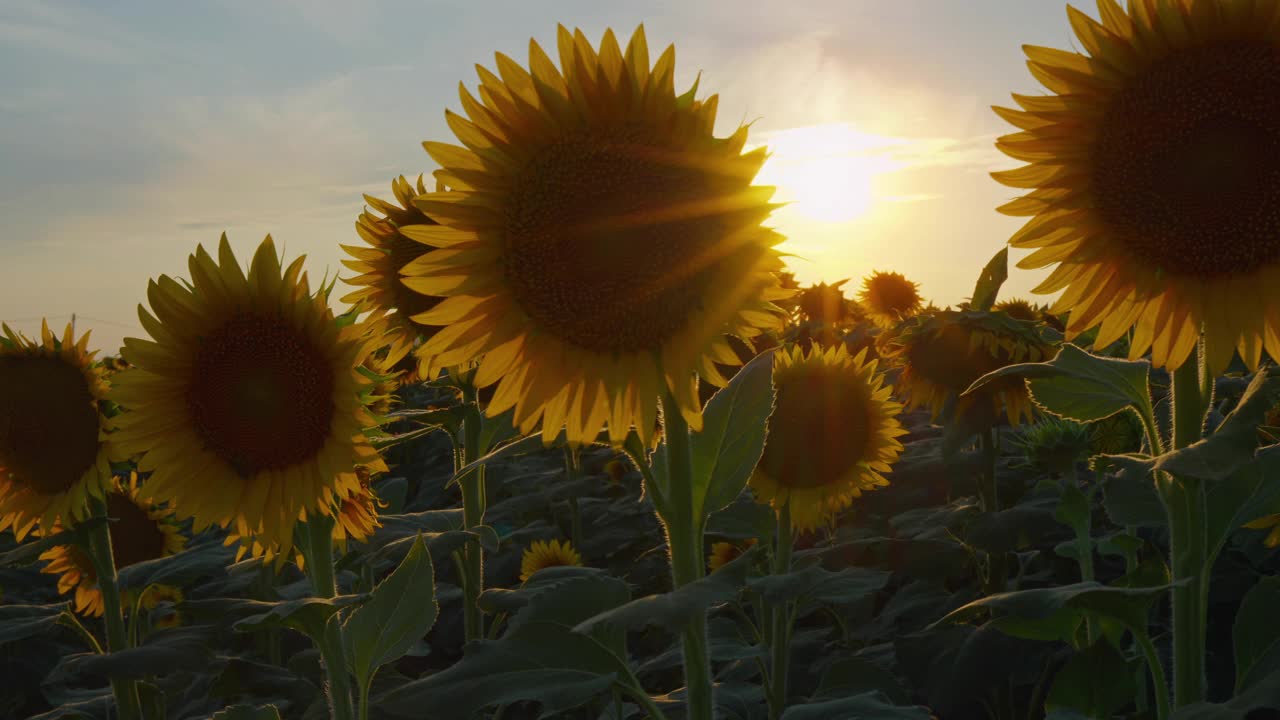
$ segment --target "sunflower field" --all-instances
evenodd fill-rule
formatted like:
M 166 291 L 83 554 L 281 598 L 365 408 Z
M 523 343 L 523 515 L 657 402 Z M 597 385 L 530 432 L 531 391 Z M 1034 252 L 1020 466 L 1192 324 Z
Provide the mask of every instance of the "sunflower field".
M 422 143 L 437 168 L 430 177 L 394 178 L 387 197 L 368 196 L 344 250 L 349 276 L 310 282 L 302 257 L 283 256 L 268 235 L 250 258 L 236 257 L 226 236 L 138 290 L 141 336 L 104 355 L 72 326 L 0 334 L 0 718 L 396 719 L 767 720 L 1261 720 L 1280 717 L 1280 205 L 1280 0 L 1098 0 L 1098 19 L 1068 7 L 1079 51 L 1026 46 L 1029 70 L 1048 92 L 994 110 L 1012 126 L 996 147 L 1025 166 L 992 175 L 1020 195 L 997 210 L 1026 220 L 1007 245 L 1032 251 L 1017 266 L 1053 269 L 1035 292 L 1057 296 L 1048 305 L 1004 296 L 1008 248 L 975 271 L 971 297 L 939 308 L 904 273 L 875 269 L 860 280 L 801 286 L 787 270 L 771 220 L 774 188 L 754 183 L 768 149 L 747 149 L 749 126 L 716 137 L 717 95 L 674 87 L 675 48 L 651 53 L 642 27 L 624 42 L 559 26 L 553 54 L 531 40 L 526 64 L 501 54 L 445 115 L 455 138 Z

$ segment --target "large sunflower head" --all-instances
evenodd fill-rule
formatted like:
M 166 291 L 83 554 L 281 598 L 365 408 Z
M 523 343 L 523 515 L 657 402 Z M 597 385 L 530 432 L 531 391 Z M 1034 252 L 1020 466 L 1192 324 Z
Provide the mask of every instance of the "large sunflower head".
M 904 447 L 897 438 L 905 433 L 897 419 L 903 407 L 890 399 L 891 387 L 883 385 L 883 375 L 877 372 L 877 361 L 865 361 L 865 352 L 851 358 L 843 346 L 823 350 L 815 346 L 806 352 L 797 347 L 777 351 L 774 357 L 775 410 L 768 420 L 768 434 L 763 454 L 749 482 L 760 500 L 779 508 L 789 503 L 792 520 L 799 529 L 810 530 L 829 522 L 837 511 L 845 508 L 864 491 L 889 484 L 882 474 L 889 472 Z
M 1034 324 L 1013 319 L 1001 313 L 944 310 L 914 318 L 889 337 L 880 348 L 881 355 L 902 368 L 896 387 L 909 408 L 928 407 L 935 420 L 948 404 L 954 402 L 954 410 L 958 415 L 974 408 L 993 421 L 1002 407 L 1011 425 L 1032 418 L 1032 404 L 1024 382 L 1020 377 L 1002 378 L 985 386 L 981 392 L 959 397 L 974 381 L 988 373 L 1010 364 L 1043 361 L 1052 354 L 1053 348 L 1041 337 Z
M 111 397 L 128 410 L 119 417 L 118 446 L 127 454 L 140 454 L 139 469 L 153 472 L 145 486 L 149 497 L 171 502 L 180 516 L 193 518 L 197 531 L 213 523 L 230 529 L 238 538 L 255 538 L 254 551 L 285 558 L 299 514 L 330 511 L 336 497 L 360 488 L 354 467 L 363 464 L 385 470 L 385 466 L 361 433 L 370 421 L 360 398 L 368 381 L 356 370 L 367 348 L 366 329 L 357 324 L 340 328 L 321 294 L 310 292 L 300 258 L 282 269 L 270 236 L 259 246 L 247 274 L 240 268 L 224 234 L 216 261 L 200 246 L 189 262 L 192 282 L 188 287 L 165 275 L 148 285 L 152 313 L 139 307 L 140 320 L 153 339 L 126 338 L 122 354 L 135 367 L 118 375 Z
M 126 484 L 115 479 L 113 488 L 106 496 L 106 509 L 109 520 L 113 561 L 117 569 L 174 554 L 184 549 L 185 540 L 171 519 L 171 514 L 140 496 L 135 472 Z M 76 545 L 59 545 L 45 551 L 39 558 L 49 563 L 40 571 L 59 576 L 58 591 L 63 594 L 74 592 L 74 605 L 77 612 L 95 617 L 104 614 L 103 598 L 97 583 L 96 571 L 88 555 Z
M 682 95 L 674 91 L 674 49 L 669 47 L 651 67 L 644 29 L 637 29 L 624 51 L 608 30 L 597 50 L 581 32 L 558 29 L 559 68 L 535 41 L 530 44 L 528 71 L 502 53 L 496 56 L 498 75 L 480 67 L 479 100 L 463 87 L 459 90 L 466 115 L 445 114 L 461 145 L 423 144 L 442 167 L 435 176 L 452 190 L 421 195 L 413 203 L 439 225 L 404 226 L 399 231 L 436 249 L 404 268 L 406 286 L 419 292 L 447 298 L 417 320 L 445 326 L 423 346 L 441 367 L 482 359 L 475 380 L 477 386 L 499 385 L 486 411 L 493 416 L 513 408 L 518 429 L 527 434 L 540 422 L 548 442 L 565 425 L 570 443 L 592 442 L 606 425 L 612 442 L 621 443 L 633 425 L 646 440 L 653 434 L 658 397 L 668 389 L 692 428 L 702 426 L 696 378 L 723 383 L 714 362 L 739 363 L 724 337 L 748 337 L 781 325 L 780 310 L 770 302 L 787 294 L 778 285 L 780 235 L 760 226 L 772 210 L 772 188 L 751 185 L 766 155 L 762 148 L 743 154 L 746 126 L 724 139 L 713 136 L 718 97 L 695 100 L 696 86 Z
M 848 280 L 844 279 L 829 285 L 823 282 L 804 288 L 798 296 L 799 309 L 802 320 L 834 326 L 844 325 L 852 318 L 853 314 L 848 300 L 844 295 L 841 288 Z
M 428 246 L 400 232 L 400 227 L 430 225 L 435 223 L 413 205 L 413 199 L 428 192 L 421 175 L 414 185 L 401 176 L 391 183 L 396 203 L 365 195 L 367 205 L 355 223 L 356 231 L 368 246 L 341 245 L 353 259 L 342 261 L 345 266 L 361 274 L 345 281 L 359 288 L 344 296 L 342 302 L 361 304 L 373 311 L 381 323 L 384 341 L 389 344 L 388 359 L 393 364 L 420 346 L 420 341 L 434 333 L 438 328 L 418 322 L 414 317 L 435 307 L 443 298 L 412 291 L 402 283 L 402 270 L 432 249 Z M 420 375 L 428 378 L 432 376 L 430 358 L 417 352 Z
M 883 328 L 892 328 L 905 319 L 911 317 L 920 312 L 923 301 L 919 293 L 919 284 L 911 281 L 900 273 L 876 271 L 863 280 L 863 288 L 859 295 L 859 301 L 866 315 L 877 325 Z
M 1035 292 L 1061 292 L 1053 312 L 1069 312 L 1068 338 L 1100 325 L 1095 347 L 1106 347 L 1134 327 L 1130 356 L 1135 359 L 1150 350 L 1153 364 L 1175 369 L 1189 357 L 1203 329 L 1210 372 L 1220 374 L 1237 349 L 1250 369 L 1257 366 L 1263 348 L 1280 358 L 1280 173 L 1280 5 L 1272 1 L 1202 0 L 1130 0 L 1127 13 L 1113 0 L 1099 0 L 1100 22 L 1068 6 L 1069 21 L 1087 54 L 1026 46 L 1030 71 L 1053 95 L 1013 97 L 1021 109 L 996 108 L 997 113 L 1021 131 L 1000 138 L 997 147 L 1026 166 L 993 174 L 998 181 L 1030 193 L 1001 207 L 1003 213 L 1031 218 L 1009 241 L 1015 247 L 1036 249 L 1018 264 L 1029 269 L 1058 264 Z
M 566 566 L 582 566 L 581 557 L 569 541 L 553 540 L 547 541 L 534 541 L 522 556 L 520 580 L 525 582 L 538 571 L 549 567 Z
M 87 350 L 89 332 L 76 341 L 70 323 L 59 340 L 43 322 L 40 341 L 31 340 L 3 324 L 0 336 L 0 531 L 10 527 L 20 542 L 37 523 L 46 528 L 58 523 L 69 525 L 88 514 L 88 496 L 102 497 L 111 479 L 108 420 L 99 407 L 108 389 L 101 370 L 93 366 L 93 353 Z

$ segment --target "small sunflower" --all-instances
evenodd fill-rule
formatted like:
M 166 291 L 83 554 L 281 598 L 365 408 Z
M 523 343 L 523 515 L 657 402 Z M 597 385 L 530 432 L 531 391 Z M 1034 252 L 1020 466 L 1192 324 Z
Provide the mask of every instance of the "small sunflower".
M 1050 416 L 1025 428 L 1011 441 L 1022 450 L 1024 462 L 1030 468 L 1056 476 L 1067 474 L 1081 460 L 1087 458 L 1090 452 L 1090 429 L 1085 425 L 1066 419 Z
M 1023 379 L 1019 377 L 1002 378 L 986 386 L 982 392 L 959 397 L 974 381 L 988 373 L 1010 364 L 1043 361 L 1053 354 L 1053 348 L 1037 332 L 1035 325 L 996 313 L 946 310 L 914 318 L 885 341 L 880 354 L 902 368 L 896 387 L 910 409 L 926 406 L 935 420 L 952 400 L 957 414 L 976 408 L 995 417 L 1002 406 L 1010 424 L 1016 425 L 1032 417 L 1033 407 Z
M 10 527 L 19 542 L 36 526 L 70 525 L 88 515 L 88 496 L 102 497 L 111 481 L 109 421 L 100 408 L 108 389 L 101 370 L 93 366 L 93 352 L 87 351 L 88 331 L 77 342 L 69 323 L 59 341 L 43 322 L 40 342 L 33 341 L 1 324 L 0 340 L 0 532 Z
M 171 503 L 182 517 L 192 517 L 197 531 L 216 523 L 244 542 L 251 538 L 254 555 L 285 557 L 298 517 L 309 512 L 329 512 L 336 498 L 359 489 L 355 465 L 386 469 L 361 432 L 370 422 L 360 398 L 368 381 L 355 370 L 367 349 L 365 326 L 353 325 L 339 328 L 322 295 L 311 293 L 299 258 L 282 270 L 270 235 L 257 249 L 247 275 L 241 270 L 224 234 L 216 261 L 200 246 L 189 261 L 192 283 L 189 288 L 164 275 L 149 284 L 148 293 L 154 315 L 139 307 L 140 320 L 154 340 L 126 338 L 123 356 L 136 367 L 118 375 L 111 397 L 128 410 L 119 417 L 118 445 L 127 454 L 140 454 L 139 470 L 153 471 L 145 486 L 148 496 Z
M 876 271 L 863 280 L 863 287 L 858 299 L 868 318 L 877 325 L 883 328 L 892 328 L 904 319 L 911 317 L 920 312 L 923 302 L 918 290 L 920 284 L 910 281 L 901 273 Z
M 797 347 L 777 351 L 774 357 L 775 410 L 768 420 L 768 434 L 763 454 L 749 482 L 760 500 L 777 508 L 789 503 L 793 522 L 800 530 L 811 530 L 829 522 L 836 512 L 849 506 L 864 491 L 889 484 L 881 473 L 888 473 L 904 447 L 897 438 L 906 433 L 897 419 L 903 407 L 890 399 L 891 387 L 883 386 L 884 376 L 877 372 L 877 361 L 865 361 L 865 352 L 851 358 L 842 345 L 825 351 L 815 347 L 806 353 Z
M 541 422 L 544 440 L 551 441 L 563 425 L 571 444 L 594 442 L 603 426 L 617 445 L 634 426 L 645 440 L 652 438 L 658 399 L 668 388 L 692 429 L 702 427 L 697 379 L 724 384 L 714 362 L 739 363 L 724 337 L 749 337 L 782 325 L 781 312 L 771 301 L 789 295 L 778 286 L 780 234 L 760 226 L 776 206 L 769 202 L 774 188 L 751 185 L 766 156 L 763 148 L 743 154 L 747 127 L 721 139 L 712 134 L 719 98 L 695 99 L 696 86 L 680 96 L 674 90 L 674 47 L 669 47 L 651 68 L 644 28 L 637 29 L 624 52 L 609 30 L 596 51 L 582 32 L 559 27 L 560 70 L 537 43 L 530 41 L 529 72 L 503 54 L 496 55 L 498 76 L 479 66 L 479 100 L 460 87 L 461 100 L 468 117 L 445 113 L 463 147 L 428 141 L 424 148 L 442 167 L 435 176 L 453 191 L 419 195 L 413 203 L 439 225 L 403 226 L 399 231 L 437 249 L 405 267 L 405 285 L 419 292 L 448 298 L 416 320 L 443 326 L 422 348 L 442 367 L 480 360 L 476 386 L 499 385 L 486 411 L 492 417 L 513 408 L 519 431 L 527 434 Z
M 854 317 L 849 302 L 840 288 L 849 280 L 844 279 L 827 286 L 825 282 L 810 286 L 801 291 L 799 297 L 799 310 L 802 320 L 836 326 L 845 324 Z
M 747 550 L 757 544 L 757 539 L 749 538 L 744 543 L 722 542 L 713 543 L 708 558 L 708 571 L 713 572 L 726 564 L 739 557 Z
M 1270 548 L 1280 547 L 1280 514 L 1273 514 L 1265 516 L 1244 524 L 1243 527 L 1253 529 L 1270 529 L 1270 531 L 1264 540 L 1264 544 Z
M 1094 422 L 1090 424 L 1090 452 L 1094 454 L 1120 454 L 1137 452 L 1142 448 L 1144 432 L 1140 422 L 1133 412 L 1123 411 Z
M 348 492 L 341 500 L 334 513 L 335 520 L 333 534 L 334 540 L 342 545 L 349 539 L 364 542 L 381 524 L 378 518 L 378 509 L 387 506 L 378 497 L 371 484 L 368 468 L 361 467 L 356 470 L 360 481 L 358 489 Z
M 522 582 L 526 581 L 540 570 L 551 567 L 564 566 L 582 566 L 581 557 L 568 541 L 550 540 L 552 541 L 534 541 L 528 549 L 523 553 L 520 578 Z
M 171 513 L 142 498 L 139 493 L 136 474 L 132 474 L 127 484 L 116 479 L 113 489 L 106 496 L 107 515 L 109 519 L 113 562 L 118 569 L 138 563 L 175 554 L 183 549 L 185 540 L 171 519 Z M 58 591 L 63 594 L 74 592 L 74 605 L 77 612 L 96 618 L 104 613 L 103 598 L 97 583 L 96 571 L 88 555 L 76 545 L 58 545 L 42 553 L 39 558 L 49 563 L 40 572 L 59 576 Z
M 1106 347 L 1134 327 L 1129 356 L 1136 359 L 1150 350 L 1153 365 L 1176 369 L 1190 356 L 1203 330 L 1208 371 L 1220 375 L 1237 349 L 1247 366 L 1256 369 L 1263 349 L 1280 358 L 1280 169 L 1280 6 L 1273 1 L 1183 0 L 1131 0 L 1126 13 L 1114 0 L 1099 0 L 1100 23 L 1068 5 L 1070 23 L 1087 54 L 1026 45 L 1030 71 L 1053 95 L 1012 97 L 1022 109 L 994 108 L 998 114 L 1021 131 L 999 138 L 996 147 L 1027 166 L 992 174 L 1000 183 L 1031 192 L 999 208 L 1003 213 L 1031 218 L 1009 241 L 1014 247 L 1035 249 L 1018 266 L 1035 268 L 1058 265 L 1034 292 L 1062 292 L 1052 310 L 1069 313 L 1067 339 L 1100 325 L 1095 347 Z
M 1041 312 L 1037 307 L 1027 300 L 1020 298 L 1014 298 L 1007 300 L 1001 301 L 994 304 L 993 310 L 997 312 L 1002 312 L 1011 317 L 1020 320 L 1034 322 L 1040 321 L 1041 317 Z
M 346 267 L 361 274 L 344 282 L 360 288 L 340 298 L 342 302 L 354 304 L 362 303 L 374 311 L 382 326 L 384 339 L 389 345 L 388 362 L 393 365 L 420 346 L 420 340 L 432 335 L 438 328 L 420 323 L 414 317 L 434 308 L 443 298 L 412 291 L 402 283 L 402 272 L 406 266 L 431 251 L 431 247 L 407 236 L 400 231 L 400 227 L 436 224 L 413 205 L 413 199 L 428 192 L 421 175 L 415 185 L 401 176 L 392 182 L 392 190 L 398 204 L 367 195 L 363 196 L 373 212 L 367 206 L 355 223 L 356 231 L 368 246 L 340 245 L 353 259 L 341 261 Z M 418 352 L 418 375 L 428 379 L 433 376 L 430 359 Z

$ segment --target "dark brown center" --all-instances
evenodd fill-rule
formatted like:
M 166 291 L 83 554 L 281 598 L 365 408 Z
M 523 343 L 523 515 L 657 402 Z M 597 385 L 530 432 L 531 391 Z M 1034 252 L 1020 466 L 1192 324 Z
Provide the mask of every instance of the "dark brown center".
M 919 304 L 919 296 L 913 284 L 909 281 L 903 278 L 892 276 L 880 276 L 872 279 L 869 287 L 868 298 L 874 311 L 884 314 L 899 315 L 909 312 Z
M 1280 257 L 1280 49 L 1261 40 L 1225 42 L 1178 51 L 1151 67 L 1115 96 L 1101 124 L 1093 151 L 1092 190 L 1096 207 L 1117 239 L 1143 261 L 1168 272 L 1202 277 L 1250 272 Z
M 700 307 L 712 268 L 749 243 L 727 247 L 727 228 L 734 226 L 717 201 L 730 192 L 746 188 L 743 179 L 719 175 L 688 151 L 668 150 L 648 140 L 641 128 L 615 127 L 567 137 L 545 147 L 514 181 L 504 227 L 504 272 L 519 306 L 543 329 L 565 342 L 590 351 L 621 353 L 656 349 L 684 327 L 690 314 Z
M 864 460 L 875 430 L 868 389 L 862 380 L 839 368 L 808 365 L 776 385 L 776 409 L 768 421 L 768 436 L 759 467 L 769 477 L 785 486 L 793 488 L 813 488 L 840 482 L 859 461 Z
M 413 316 L 433 309 L 443 298 L 435 296 L 424 295 L 405 286 L 400 276 L 401 270 L 407 265 L 433 249 L 433 248 L 405 237 L 397 231 L 393 231 L 388 242 L 390 264 L 393 271 L 389 280 L 391 285 L 390 290 L 394 306 L 407 322 L 411 323 L 423 333 L 429 335 L 439 331 L 439 327 L 423 325 L 412 320 Z M 436 224 L 423 216 L 418 224 Z
M 110 526 L 113 558 L 117 569 L 137 563 L 162 557 L 165 549 L 164 534 L 158 526 L 157 521 L 152 519 L 145 510 L 124 494 L 112 493 L 107 497 L 107 515 L 114 520 Z
M 266 470 L 280 470 L 315 457 L 324 446 L 334 419 L 334 370 L 313 342 L 281 317 L 240 313 L 202 340 L 188 388 L 187 401 L 193 425 L 209 449 L 232 466 L 239 475 L 246 478 Z
M 99 419 L 96 403 L 83 371 L 63 359 L 49 356 L 0 355 L 0 474 L 43 495 L 52 495 L 67 491 L 93 466 L 99 450 Z

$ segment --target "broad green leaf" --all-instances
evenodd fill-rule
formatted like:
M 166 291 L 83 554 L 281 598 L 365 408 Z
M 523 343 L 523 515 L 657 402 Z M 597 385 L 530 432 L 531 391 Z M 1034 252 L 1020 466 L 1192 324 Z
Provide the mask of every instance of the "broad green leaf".
M 342 636 L 347 649 L 346 658 L 359 685 L 364 688 L 378 668 L 401 657 L 430 630 L 436 619 L 438 608 L 435 597 L 434 567 L 423 540 L 418 538 L 400 566 L 373 589 L 367 601 L 352 612 L 344 624 Z
M 228 707 L 212 715 L 211 720 L 280 720 L 279 710 L 273 705 L 257 706 L 242 704 Z
M 58 623 L 60 616 L 68 610 L 68 604 L 64 602 L 47 605 L 0 605 L 0 645 L 51 632 Z
M 509 631 L 513 632 L 529 623 L 551 623 L 571 627 L 625 604 L 631 599 L 630 588 L 625 581 L 603 573 L 593 573 L 571 577 L 543 586 L 541 591 L 534 593 L 510 621 Z M 540 570 L 531 580 L 544 572 Z
M 152 634 L 141 646 L 104 654 L 88 653 L 75 654 L 64 657 L 47 677 L 46 682 L 51 684 L 64 683 L 71 679 L 86 676 L 101 678 L 139 679 L 149 676 L 160 676 L 179 671 L 198 671 L 206 669 L 213 660 L 212 638 L 208 627 L 197 626 L 168 629 Z
M 748 586 L 761 595 L 766 602 L 775 604 L 798 598 L 804 598 L 815 602 L 831 604 L 852 604 L 884 588 L 892 573 L 866 568 L 854 567 L 836 571 L 828 571 L 819 565 L 813 564 L 786 574 L 766 576 L 749 581 Z
M 596 568 L 573 566 L 554 566 L 538 571 L 520 586 L 515 588 L 489 588 L 482 593 L 479 599 L 480 607 L 489 613 L 515 613 L 527 605 L 535 596 L 563 583 L 581 577 L 605 574 L 603 570 Z
M 362 601 L 365 596 L 357 595 L 346 595 L 333 598 L 307 598 L 277 602 L 239 600 L 240 608 L 258 611 L 234 623 L 233 628 L 242 632 L 285 627 L 296 630 L 317 641 L 322 638 L 325 626 L 329 619 L 342 608 Z
M 1116 525 L 1124 527 L 1164 527 L 1167 523 L 1165 506 L 1157 491 L 1150 471 L 1155 460 L 1145 455 L 1100 455 L 1092 459 L 1093 467 L 1101 473 L 1113 468 L 1117 473 L 1107 475 L 1103 487 L 1103 506 L 1108 516 Z
M 234 558 L 234 548 L 226 547 L 219 538 L 211 538 L 193 545 L 174 555 L 138 563 L 121 568 L 118 573 L 119 590 L 141 589 L 153 584 L 161 584 L 184 588 L 202 577 L 221 575 Z
M 1231 535 L 1240 529 L 1243 524 L 1265 514 L 1280 498 L 1280 482 L 1275 481 L 1280 472 L 1280 445 L 1271 445 L 1261 449 L 1250 463 L 1238 468 L 1231 476 L 1216 482 L 1206 483 L 1202 489 L 1205 508 L 1206 536 L 1210 561 L 1217 556 Z
M 1040 408 L 1051 414 L 1080 422 L 1093 422 L 1134 407 L 1142 415 L 1150 416 L 1151 410 L 1148 379 L 1150 363 L 1146 361 L 1130 361 L 1093 355 L 1070 343 L 1065 343 L 1055 357 L 1047 362 L 1010 365 L 979 378 L 965 391 L 966 395 L 1000 378 L 1018 376 L 1026 378 L 1033 399 Z
M 837 717 L 843 720 L 930 720 L 932 715 L 927 708 L 919 706 L 897 706 L 883 693 L 876 691 L 839 699 L 796 705 L 787 708 L 781 716 L 781 720 L 830 720 Z
M 1261 370 L 1256 374 L 1234 409 L 1211 435 L 1189 446 L 1163 455 L 1156 459 L 1154 469 L 1171 473 L 1177 476 L 1198 478 L 1208 480 L 1223 480 L 1256 458 L 1258 441 L 1257 428 L 1264 422 L 1267 414 L 1280 398 L 1280 368 L 1274 366 Z
M 484 707 L 521 701 L 539 702 L 544 716 L 563 712 L 588 702 L 607 690 L 621 677 L 629 677 L 630 673 L 624 662 L 591 637 L 569 631 L 564 626 L 551 623 L 527 623 L 496 641 L 480 640 L 467 645 L 462 659 L 445 670 L 408 683 L 377 698 L 375 707 L 395 717 L 420 718 L 428 707 L 433 720 L 467 720 Z
M 894 674 L 874 663 L 859 657 L 850 657 L 833 662 L 823 674 L 812 700 L 819 700 L 835 698 L 845 698 L 875 691 L 883 692 L 893 703 L 906 703 L 909 699 L 909 694 Z
M 1056 674 L 1046 703 L 1046 709 L 1050 712 L 1066 710 L 1075 711 L 1089 718 L 1104 718 L 1115 717 L 1116 712 L 1131 702 L 1135 694 L 1134 673 L 1124 658 L 1106 641 L 1098 641 L 1085 650 L 1074 655 Z
M 746 584 L 748 572 L 761 550 L 760 545 L 750 549 L 706 577 L 691 582 L 668 593 L 647 596 L 599 614 L 578 624 L 574 629 L 577 633 L 587 633 L 602 625 L 628 630 L 638 630 L 650 625 L 677 632 L 689 623 L 694 616 L 705 611 L 709 605 L 733 599 Z
M 958 709 L 1006 683 L 1011 675 L 1031 663 L 1040 663 L 1049 646 L 1012 637 L 988 625 L 983 627 L 955 626 L 936 628 L 917 633 L 896 636 L 893 642 L 895 657 L 895 669 L 911 682 L 940 717 L 962 716 Z
M 1078 534 L 1088 534 L 1091 526 L 1091 509 L 1089 501 L 1085 495 L 1076 485 L 1069 483 L 1063 483 L 1061 487 L 1060 501 L 1054 513 L 1055 519 L 1071 528 Z
M 1280 706 L 1280 669 L 1276 669 L 1266 676 L 1249 685 L 1245 691 L 1238 694 L 1226 703 L 1219 704 L 1209 703 L 1197 703 L 1185 706 L 1174 711 L 1170 720 L 1264 720 L 1275 717 L 1274 713 Z
M 37 561 L 40 555 L 47 550 L 60 545 L 71 545 L 76 543 L 77 539 L 93 524 L 106 522 L 105 518 L 89 518 L 79 524 L 72 530 L 66 530 L 44 537 L 36 538 L 30 537 L 13 549 L 0 555 L 0 566 L 21 565 L 28 565 Z
M 1280 670 L 1280 623 L 1276 623 L 1276 611 L 1280 606 L 1280 576 L 1263 576 L 1245 596 L 1237 612 L 1233 630 L 1236 675 L 1235 690 L 1237 694 L 1255 684 L 1261 679 Z
M 750 361 L 731 379 L 727 386 L 716 392 L 703 411 L 703 429 L 691 436 L 693 497 L 694 501 L 693 517 L 701 518 L 732 503 L 741 493 L 763 453 L 768 419 L 773 410 L 774 392 L 772 383 L 773 351 L 766 351 Z
M 494 417 L 483 417 L 479 437 L 479 445 L 482 452 L 486 452 L 518 435 L 517 429 L 513 426 L 514 408 Z
M 1004 246 L 996 253 L 983 269 L 976 283 L 970 305 L 971 309 L 979 311 L 990 311 L 996 300 L 999 290 L 1008 277 L 1008 247 Z
M 1169 589 L 1169 585 L 1153 587 L 1113 587 L 1094 582 L 1083 582 L 1070 585 L 1017 591 L 997 594 L 978 599 L 953 611 L 938 621 L 936 625 L 966 621 L 987 613 L 996 618 L 1011 616 L 1029 620 L 1061 618 L 1064 612 L 1116 619 L 1134 632 L 1145 632 L 1147 612 L 1151 604 Z

